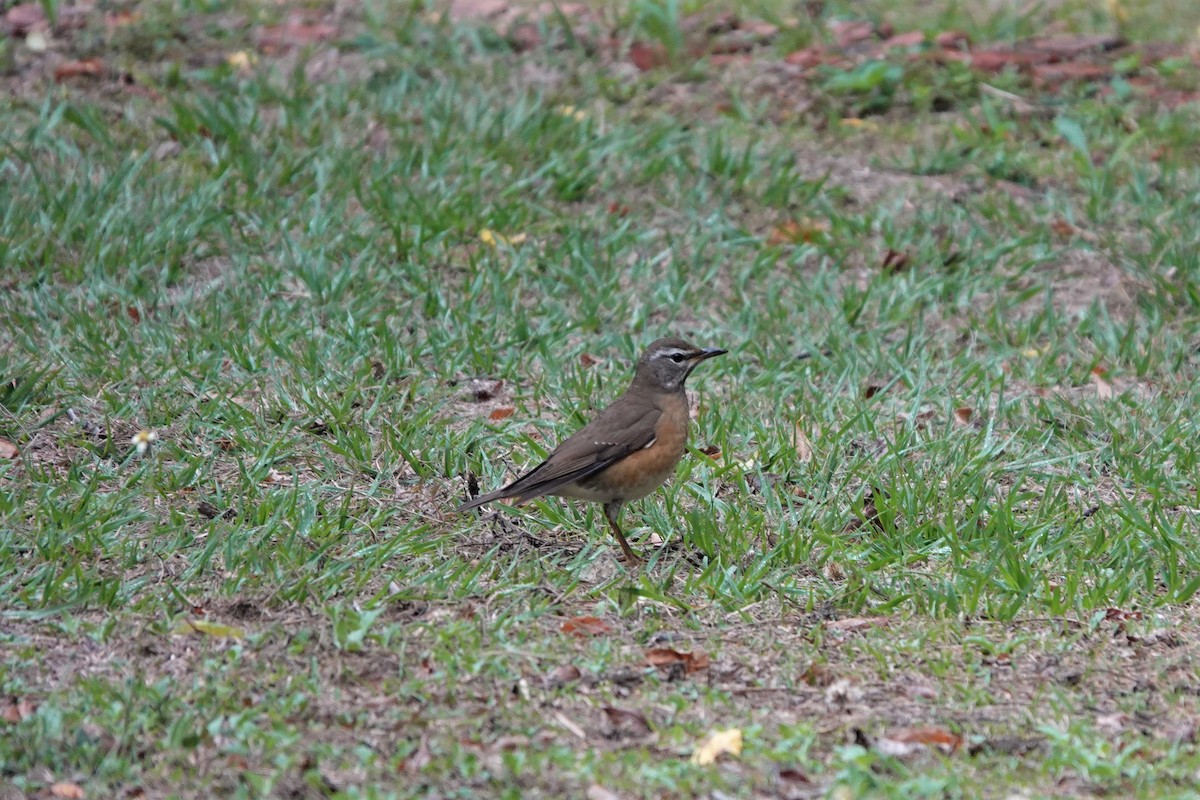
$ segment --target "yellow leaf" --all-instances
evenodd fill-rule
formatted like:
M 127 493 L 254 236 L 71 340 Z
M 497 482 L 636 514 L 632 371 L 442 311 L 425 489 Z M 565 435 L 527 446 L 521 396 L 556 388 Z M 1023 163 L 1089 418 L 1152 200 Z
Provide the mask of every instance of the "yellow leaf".
M 1034 358 L 1039 357 L 1042 353 L 1041 349 L 1035 348 L 1028 348 L 1022 351 L 1022 353 L 1025 357 Z
M 233 68 L 243 73 L 249 72 L 251 67 L 256 63 L 257 59 L 254 55 L 244 51 L 237 51 L 228 55 L 226 59 L 228 65 Z
M 174 627 L 173 633 L 177 635 L 186 635 L 194 632 L 208 635 L 217 638 L 228 638 L 239 639 L 244 638 L 245 632 L 242 628 L 204 620 L 183 620 Z
M 557 108 L 557 112 L 561 115 L 581 122 L 586 119 L 586 114 L 583 110 L 579 109 L 572 105 L 562 105 Z
M 514 246 L 523 243 L 527 237 L 524 233 L 507 236 L 488 229 L 482 229 L 479 234 L 480 240 L 485 244 L 492 247 L 496 247 L 500 245 L 505 245 Z
M 691 763 L 702 766 L 712 764 L 723 754 L 729 754 L 735 756 L 740 756 L 742 749 L 742 733 L 740 729 L 730 729 L 721 731 L 713 731 L 696 748 L 691 758 Z

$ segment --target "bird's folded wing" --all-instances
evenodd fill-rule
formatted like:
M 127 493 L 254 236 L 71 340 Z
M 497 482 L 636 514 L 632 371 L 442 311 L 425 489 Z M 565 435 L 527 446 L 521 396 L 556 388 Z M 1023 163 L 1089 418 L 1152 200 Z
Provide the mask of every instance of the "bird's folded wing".
M 598 473 L 625 456 L 650 444 L 655 439 L 655 431 L 661 412 L 654 408 L 647 408 L 620 420 L 612 420 L 612 425 L 603 415 L 562 442 L 546 461 L 495 494 L 494 499 L 515 497 L 522 501 L 550 493 L 561 487 Z

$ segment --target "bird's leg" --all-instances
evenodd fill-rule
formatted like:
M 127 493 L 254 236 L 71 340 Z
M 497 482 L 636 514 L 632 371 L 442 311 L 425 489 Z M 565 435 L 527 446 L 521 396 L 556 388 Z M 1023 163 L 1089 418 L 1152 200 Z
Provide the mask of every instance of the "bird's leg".
M 619 527 L 617 522 L 622 506 L 621 500 L 604 504 L 603 511 L 615 537 L 622 548 L 627 565 L 631 567 L 639 565 L 642 561 L 631 548 Z

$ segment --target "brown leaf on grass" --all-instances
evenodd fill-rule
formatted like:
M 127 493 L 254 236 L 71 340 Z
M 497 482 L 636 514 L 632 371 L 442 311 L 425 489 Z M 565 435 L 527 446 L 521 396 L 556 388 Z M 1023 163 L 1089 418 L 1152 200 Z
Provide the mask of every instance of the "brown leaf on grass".
M 707 655 L 699 651 L 687 653 L 680 652 L 669 648 L 654 648 L 647 651 L 645 655 L 647 662 L 656 667 L 669 667 L 677 663 L 683 665 L 686 673 L 691 673 L 706 669 L 711 661 Z
M 778 35 L 779 31 L 779 27 L 769 22 L 762 20 L 739 20 L 738 25 L 738 29 L 746 32 L 756 37 L 765 44 Z
M 578 637 L 596 636 L 610 633 L 612 628 L 600 618 L 593 616 L 581 616 L 565 620 L 561 626 L 561 632 L 572 634 Z
M 845 48 L 875 38 L 876 30 L 873 24 L 868 21 L 859 21 L 837 20 L 829 24 L 830 31 L 839 48 Z
M 932 726 L 919 726 L 901 729 L 890 734 L 886 738 L 903 744 L 918 745 L 936 748 L 947 754 L 953 753 L 959 749 L 963 741 L 961 737 L 943 728 Z
M 311 23 L 293 18 L 280 25 L 264 27 L 258 35 L 258 46 L 266 52 L 274 52 L 301 47 L 326 41 L 337 35 L 338 29 L 335 25 L 323 22 Z
M 104 71 L 104 65 L 101 59 L 97 58 L 88 59 L 68 61 L 59 64 L 54 71 L 54 79 L 57 84 L 78 77 L 100 77 Z
M 708 445 L 699 449 L 698 452 L 707 457 L 714 460 L 719 459 L 722 454 L 720 447 L 715 445 Z
M 4 29 L 11 35 L 17 37 L 23 37 L 36 27 L 45 26 L 47 22 L 45 14 L 41 3 L 32 2 L 15 5 L 8 10 L 4 17 Z
M 955 409 L 952 416 L 952 420 L 954 424 L 960 427 L 969 427 L 974 413 L 972 408 L 968 407 L 960 407 Z
M 606 706 L 602 708 L 610 727 L 608 734 L 609 738 L 642 737 L 651 734 L 652 730 L 645 716 L 639 712 L 618 707 Z
M 811 441 L 801 426 L 799 420 L 794 427 L 794 445 L 798 459 L 801 463 L 805 463 L 811 460 L 813 456 L 813 446 Z
M 934 39 L 935 43 L 940 47 L 947 49 L 966 49 L 970 44 L 970 38 L 968 34 L 964 32 L 951 30 L 940 33 Z
M 1139 611 L 1128 611 L 1114 607 L 1106 608 L 1105 615 L 1105 621 L 1111 621 L 1122 622 L 1130 620 L 1138 621 L 1143 619 L 1143 613 Z
M 0 719 L 7 723 L 14 724 L 18 723 L 32 715 L 37 710 L 37 704 L 24 698 L 20 698 L 16 696 L 12 696 L 0 712 Z
M 773 228 L 767 238 L 767 243 L 774 246 L 792 244 L 823 242 L 830 226 L 827 221 L 804 218 L 797 220 L 787 220 Z
M 588 353 L 584 353 L 580 355 L 579 360 L 580 366 L 585 369 L 590 368 L 602 362 L 600 361 L 602 360 Z
M 1064 62 L 1062 63 L 1036 64 L 1031 67 L 1031 74 L 1034 85 L 1043 88 L 1056 88 L 1066 83 L 1075 82 L 1093 82 L 1109 78 L 1113 73 L 1112 67 L 1107 64 L 1091 62 Z
M 610 215 L 621 217 L 627 216 L 631 213 L 631 209 L 627 205 L 614 201 L 609 203 L 607 210 Z
M 59 782 L 52 784 L 49 788 L 50 794 L 54 797 L 63 800 L 83 800 L 86 796 L 84 789 L 77 784 L 69 782 Z
M 1078 233 L 1078 228 L 1063 218 L 1061 217 L 1055 217 L 1050 223 L 1049 228 L 1057 235 L 1067 238 L 1074 236 Z
M 1029 39 L 1019 44 L 1020 49 L 1043 53 L 1053 60 L 1068 61 L 1089 52 L 1100 52 L 1112 50 L 1126 43 L 1121 37 L 1109 35 L 1057 35 Z
M 498 421 L 512 417 L 515 412 L 515 408 L 510 406 L 506 406 L 502 407 L 498 407 L 489 414 L 489 419 L 493 421 Z
M 812 783 L 811 779 L 802 771 L 796 768 L 781 768 L 777 776 L 780 782 L 790 784 L 807 785 Z
M 629 58 L 639 71 L 649 71 L 667 64 L 668 59 L 666 50 L 662 46 L 636 41 L 629 46 Z
M 897 274 L 908 266 L 910 262 L 909 256 L 902 252 L 889 248 L 886 252 L 881 265 L 882 272 L 886 274 Z
M 579 680 L 582 674 L 578 667 L 571 664 L 563 664 L 552 670 L 544 676 L 543 681 L 544 686 L 549 689 L 559 688 L 575 681 Z
M 0 439 L 0 459 L 9 460 L 17 458 L 19 455 L 19 450 L 15 444 L 5 439 Z
M 788 54 L 784 59 L 785 63 L 807 69 L 835 60 L 837 58 L 819 46 L 812 46 Z
M 925 41 L 925 36 L 923 31 L 916 30 L 892 36 L 882 42 L 880 46 L 881 50 L 885 51 L 893 49 L 910 48 L 922 45 Z
M 1114 392 L 1113 387 L 1106 377 L 1106 370 L 1098 366 L 1091 371 L 1091 380 L 1095 387 L 1097 398 L 1101 400 L 1108 400 L 1114 397 Z
M 883 385 L 874 383 L 870 383 L 865 385 L 862 391 L 861 395 L 863 399 L 870 399 L 883 391 Z

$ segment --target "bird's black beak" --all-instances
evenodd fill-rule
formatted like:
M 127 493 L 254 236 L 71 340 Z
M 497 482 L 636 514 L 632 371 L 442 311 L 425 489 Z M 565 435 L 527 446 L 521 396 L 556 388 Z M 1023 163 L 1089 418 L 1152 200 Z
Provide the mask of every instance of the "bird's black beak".
M 701 349 L 693 359 L 697 363 L 704 360 L 727 353 L 727 350 L 718 348 L 708 348 L 704 349 Z

